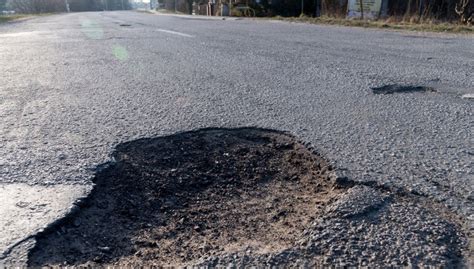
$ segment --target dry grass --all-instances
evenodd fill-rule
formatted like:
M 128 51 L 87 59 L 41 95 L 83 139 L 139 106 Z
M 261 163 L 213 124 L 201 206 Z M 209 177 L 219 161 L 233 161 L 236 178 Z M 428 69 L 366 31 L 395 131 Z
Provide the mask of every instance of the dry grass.
M 165 9 L 156 9 L 157 14 L 158 13 L 167 14 L 175 14 L 186 15 L 190 15 L 188 14 L 183 12 L 171 10 Z
M 2 23 L 15 20 L 22 18 L 27 17 L 27 15 L 19 14 L 15 14 L 13 15 L 0 15 L 0 23 Z
M 39 17 L 44 16 L 48 16 L 56 14 L 61 14 L 59 13 L 38 13 L 36 14 L 22 14 L 4 15 L 0 15 L 0 23 L 18 20 L 21 19 Z
M 468 33 L 474 33 L 474 26 L 463 25 L 458 23 L 444 22 L 431 19 L 420 19 L 416 17 L 404 18 L 392 17 L 382 20 L 369 20 L 351 19 L 332 17 L 324 16 L 317 18 L 304 16 L 296 17 L 281 17 L 280 16 L 269 18 L 271 19 L 294 22 L 318 24 L 338 25 L 371 28 L 378 28 L 400 30 L 436 32 Z

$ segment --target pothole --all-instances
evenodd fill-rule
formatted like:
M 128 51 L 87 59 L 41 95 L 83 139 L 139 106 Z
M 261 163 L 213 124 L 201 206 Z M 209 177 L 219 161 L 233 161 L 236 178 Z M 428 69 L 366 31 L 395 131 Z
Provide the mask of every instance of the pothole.
M 470 93 L 462 95 L 462 99 L 470 100 L 474 100 L 474 93 Z
M 129 27 L 132 25 L 128 24 L 119 24 L 119 26 L 124 27 Z
M 243 128 L 239 129 L 208 129 L 151 139 L 143 139 L 119 145 L 114 153 L 115 164 L 97 174 L 95 180 L 96 186 L 77 214 L 66 219 L 58 226 L 37 237 L 37 245 L 29 256 L 29 266 L 82 265 L 100 266 L 113 265 L 128 266 L 132 265 L 179 266 L 194 264 L 200 259 L 213 256 L 224 256 L 239 252 L 255 255 L 278 253 L 295 246 L 311 223 L 322 215 L 326 207 L 334 201 L 344 191 L 334 186 L 331 168 L 325 160 L 314 154 L 292 136 L 280 132 L 258 129 Z
M 424 92 L 436 92 L 436 90 L 432 87 L 425 86 L 421 86 L 403 85 L 392 84 L 390 85 L 386 85 L 379 87 L 372 88 L 373 93 L 376 94 L 386 94 L 403 93 Z

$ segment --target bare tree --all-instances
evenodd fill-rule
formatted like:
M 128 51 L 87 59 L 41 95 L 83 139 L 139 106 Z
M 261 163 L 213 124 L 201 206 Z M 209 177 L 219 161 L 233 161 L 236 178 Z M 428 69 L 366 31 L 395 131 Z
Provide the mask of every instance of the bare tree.
M 8 0 L 7 2 L 7 6 L 8 8 L 20 13 L 31 13 L 32 11 L 32 9 L 31 0 Z
M 65 4 L 63 0 L 8 0 L 6 5 L 10 8 L 20 13 L 34 13 L 55 12 L 62 12 L 66 10 Z
M 470 8 L 470 0 L 460 0 L 457 4 L 456 2 L 455 11 L 460 17 L 461 23 L 470 24 L 472 24 L 473 20 L 473 13 L 474 13 Z

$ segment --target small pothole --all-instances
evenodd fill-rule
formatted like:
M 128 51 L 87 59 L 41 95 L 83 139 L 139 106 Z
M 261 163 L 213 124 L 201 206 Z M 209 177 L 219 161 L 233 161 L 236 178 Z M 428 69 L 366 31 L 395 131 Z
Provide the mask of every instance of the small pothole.
M 372 88 L 373 93 L 376 94 L 386 94 L 403 93 L 424 92 L 436 92 L 436 91 L 433 87 L 423 86 L 403 85 L 393 84 L 389 84 L 391 85 L 385 85 L 380 87 L 376 87 Z
M 335 187 L 331 168 L 326 161 L 309 150 L 292 136 L 276 131 L 248 128 L 236 129 L 208 129 L 151 139 L 143 139 L 119 145 L 114 154 L 117 163 L 98 173 L 95 179 L 96 186 L 81 210 L 59 227 L 38 237 L 36 247 L 29 255 L 30 266 L 84 265 L 97 266 L 115 265 L 120 266 L 179 266 L 193 264 L 202 258 L 213 256 L 224 256 L 230 253 L 243 252 L 251 255 L 275 253 L 297 246 L 297 242 L 304 237 L 303 233 L 315 219 L 322 215 L 326 206 L 335 201 L 343 189 Z
M 474 93 L 470 93 L 462 95 L 462 99 L 469 100 L 474 100 Z
M 129 27 L 132 25 L 130 24 L 119 24 L 119 26 L 124 27 Z

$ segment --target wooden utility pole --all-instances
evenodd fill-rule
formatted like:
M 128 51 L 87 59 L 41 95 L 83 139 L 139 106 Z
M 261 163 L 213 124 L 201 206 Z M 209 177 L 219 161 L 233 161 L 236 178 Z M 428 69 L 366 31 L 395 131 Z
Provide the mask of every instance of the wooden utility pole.
M 360 5 L 361 17 L 361 19 L 364 19 L 364 9 L 362 8 L 364 8 L 363 4 L 363 0 L 361 0 L 359 1 Z

